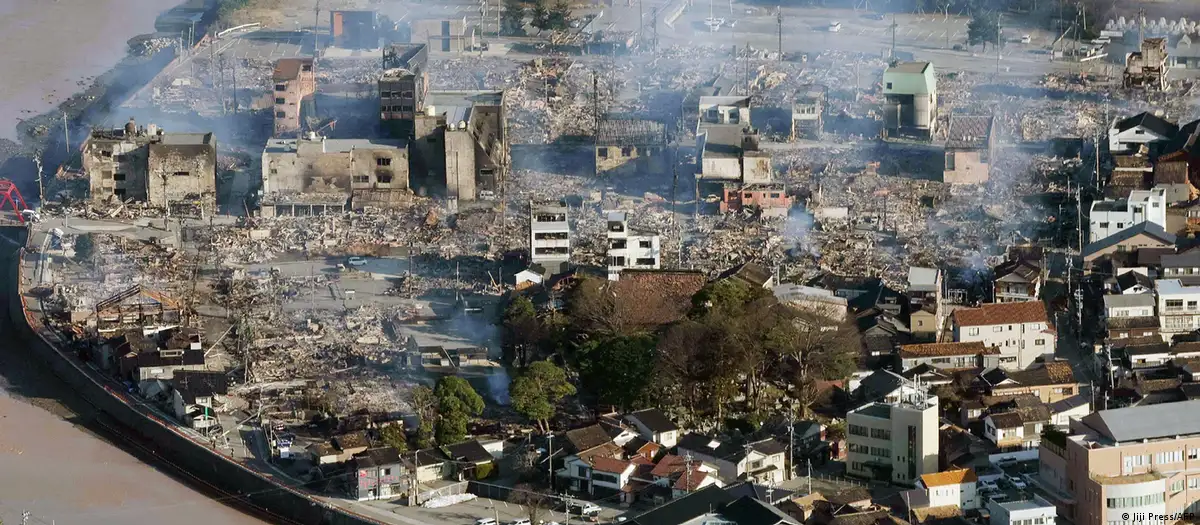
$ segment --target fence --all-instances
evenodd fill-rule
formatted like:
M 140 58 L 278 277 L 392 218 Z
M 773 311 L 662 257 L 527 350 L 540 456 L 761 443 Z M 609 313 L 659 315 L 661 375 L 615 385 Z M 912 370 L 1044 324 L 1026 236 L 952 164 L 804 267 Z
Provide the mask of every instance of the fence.
M 475 481 L 470 481 L 466 483 L 468 484 L 467 491 L 481 498 L 486 498 L 501 501 L 509 501 L 512 492 L 512 488 L 508 487 Z
M 469 492 L 468 485 L 470 483 L 465 481 L 434 489 L 418 492 L 415 501 L 411 504 L 419 505 L 425 502 L 438 497 L 456 495 Z

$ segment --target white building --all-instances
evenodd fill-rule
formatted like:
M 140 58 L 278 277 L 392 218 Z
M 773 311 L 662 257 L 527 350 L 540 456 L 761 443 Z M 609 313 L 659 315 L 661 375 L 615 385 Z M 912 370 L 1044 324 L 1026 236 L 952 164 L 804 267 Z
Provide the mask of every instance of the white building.
M 749 96 L 701 96 L 699 102 L 698 123 L 719 124 L 750 125 L 750 104 L 751 100 Z
M 987 506 L 989 513 L 989 525 L 1055 525 L 1057 513 L 1056 506 L 1035 495 L 1033 499 L 1001 502 L 989 500 Z
M 848 475 L 884 481 L 909 484 L 915 482 L 920 475 L 938 472 L 939 423 L 938 418 L 938 398 L 904 379 L 905 386 L 900 389 L 897 400 L 871 403 L 849 412 L 847 416 L 847 433 L 848 453 L 846 461 Z
M 921 475 L 917 487 L 924 490 L 929 507 L 955 506 L 965 510 L 979 508 L 979 502 L 976 492 L 978 478 L 973 469 L 968 468 Z
M 652 408 L 632 412 L 624 416 L 625 420 L 632 424 L 642 439 L 659 444 L 668 449 L 672 448 L 677 444 L 680 433 L 680 428 L 658 408 Z
M 1106 318 L 1111 319 L 1129 317 L 1147 317 L 1155 315 L 1156 299 L 1154 295 L 1148 294 L 1125 294 L 1123 295 L 1107 295 L 1103 296 Z
M 1150 222 L 1166 229 L 1166 191 L 1160 187 L 1147 190 L 1136 190 L 1131 192 L 1129 197 L 1115 200 L 1104 200 L 1092 202 L 1089 228 L 1090 242 L 1097 242 L 1143 222 Z
M 640 269 L 655 270 L 660 269 L 661 260 L 660 241 L 660 235 L 647 232 L 634 232 L 628 225 L 628 212 L 622 211 L 612 211 L 607 213 L 607 240 L 608 244 L 607 255 L 608 276 L 609 280 L 618 280 L 620 272 L 625 269 Z
M 530 255 L 532 263 L 542 265 L 553 274 L 560 273 L 570 258 L 571 236 L 568 219 L 569 209 L 565 203 L 530 203 Z
M 1137 153 L 1142 147 L 1173 140 L 1178 130 L 1178 125 L 1147 112 L 1143 112 L 1137 115 L 1123 119 L 1114 118 L 1108 131 L 1109 149 L 1112 154 L 1130 154 Z
M 1032 365 L 1037 357 L 1054 354 L 1056 332 L 1050 324 L 1045 305 L 1040 301 L 986 304 L 978 308 L 958 309 L 953 314 L 953 324 L 954 342 L 983 342 L 986 346 L 999 348 L 1000 352 L 1000 367 L 1007 369 L 1024 369 Z
M 1200 328 L 1200 286 L 1184 286 L 1179 279 L 1164 279 L 1155 281 L 1157 293 L 1157 306 L 1162 338 L 1169 341 L 1174 334 L 1186 333 Z
M 705 463 L 717 467 L 717 477 L 724 482 L 731 483 L 741 480 L 765 484 L 777 484 L 785 481 L 786 459 L 787 446 L 773 439 L 769 439 L 747 443 L 740 443 L 719 440 L 697 433 L 688 433 L 681 437 L 677 445 L 676 455 L 690 456 L 696 461 Z

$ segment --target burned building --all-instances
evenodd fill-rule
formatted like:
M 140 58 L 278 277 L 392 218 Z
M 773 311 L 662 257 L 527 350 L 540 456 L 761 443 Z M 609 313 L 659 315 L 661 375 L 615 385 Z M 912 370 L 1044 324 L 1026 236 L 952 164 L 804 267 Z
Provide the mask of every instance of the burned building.
M 754 128 L 736 124 L 701 125 L 697 139 L 697 149 L 699 153 L 699 171 L 696 177 L 702 181 L 725 182 L 736 182 L 751 184 L 770 182 L 772 178 L 772 170 L 769 153 L 760 150 L 760 137 Z
M 749 96 L 701 96 L 698 105 L 698 129 L 710 124 L 750 126 L 751 100 Z
M 429 88 L 428 69 L 428 47 L 424 44 L 393 44 L 384 51 L 384 70 L 379 80 L 380 112 L 381 123 L 384 133 L 396 138 L 411 138 L 414 132 L 414 122 L 417 114 L 424 111 L 424 104 Z
M 884 119 L 885 136 L 910 135 L 928 139 L 936 132 L 937 118 L 937 89 L 935 69 L 930 62 L 900 62 L 886 69 L 883 75 L 883 91 L 885 98 L 881 108 Z
M 604 119 L 600 123 L 595 145 L 595 168 L 598 175 L 664 174 L 669 168 L 665 154 L 666 140 L 665 127 L 661 122 L 638 119 Z
M 823 116 L 827 92 L 824 86 L 809 84 L 800 87 L 795 96 L 792 108 L 792 118 L 790 139 L 794 140 L 802 138 L 818 140 L 823 127 Z
M 719 208 L 722 213 L 731 212 L 739 212 L 748 208 L 753 208 L 758 210 L 761 216 L 768 217 L 785 217 L 794 203 L 794 198 L 787 193 L 784 184 L 780 182 L 745 184 L 731 182 L 722 184 L 723 193 Z
M 330 12 L 330 29 L 333 45 L 340 48 L 351 49 L 378 49 L 380 40 L 380 31 L 378 15 L 373 11 L 334 10 Z
M 414 20 L 409 23 L 411 30 L 410 42 L 414 44 L 427 44 L 431 50 L 438 52 L 459 53 L 467 50 L 470 44 L 469 29 L 465 17 L 461 18 L 431 19 Z
M 274 124 L 274 137 L 301 132 L 306 105 L 311 103 L 311 98 L 315 93 L 316 84 L 315 61 L 311 58 L 288 58 L 277 61 L 273 72 Z
M 980 184 L 988 181 L 992 159 L 995 151 L 994 117 L 990 116 L 951 115 L 944 152 L 943 182 L 950 184 Z
M 1123 86 L 1127 88 L 1140 87 L 1148 89 L 1165 90 L 1167 85 L 1168 63 L 1167 38 L 1146 38 L 1141 42 L 1140 51 L 1127 53 L 1125 60 L 1125 69 L 1123 75 Z
M 328 139 L 311 134 L 302 139 L 272 139 L 262 153 L 262 189 L 261 212 L 263 216 L 312 215 L 342 211 L 348 206 L 358 210 L 364 206 L 389 206 L 407 202 L 410 195 L 409 176 L 409 158 L 407 142 L 402 140 L 350 139 Z
M 413 172 L 433 191 L 443 191 L 447 197 L 468 201 L 473 200 L 483 191 L 493 192 L 498 189 L 508 165 L 508 147 L 505 129 L 504 91 L 439 91 L 429 93 L 424 104 L 423 111 L 416 115 L 414 124 L 413 155 Z
M 172 215 L 199 216 L 216 211 L 216 145 L 213 133 L 168 133 L 153 124 L 140 128 L 132 118 L 122 129 L 108 130 L 93 130 L 83 146 L 82 161 L 84 170 L 90 180 L 91 199 L 99 204 L 113 200 L 143 202 L 155 207 L 169 210 Z

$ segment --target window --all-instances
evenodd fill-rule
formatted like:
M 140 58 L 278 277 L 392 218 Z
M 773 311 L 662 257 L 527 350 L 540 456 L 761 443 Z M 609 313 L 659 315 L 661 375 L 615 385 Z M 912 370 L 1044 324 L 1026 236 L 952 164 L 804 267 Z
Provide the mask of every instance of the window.
M 979 158 L 981 163 L 989 163 L 989 150 L 985 148 L 985 149 L 980 150 L 979 154 Z
M 100 151 L 101 157 L 110 158 L 114 155 L 113 154 L 112 151 L 109 151 L 105 150 L 107 151 Z
M 848 434 L 855 435 L 864 437 L 868 437 L 867 428 L 862 426 L 851 424 L 848 428 Z
M 602 147 L 597 149 L 597 154 L 599 158 L 606 159 L 608 158 L 608 148 L 606 147 Z
M 392 97 L 392 92 L 388 91 L 381 91 L 380 95 L 381 99 L 387 99 Z
M 1165 301 L 1165 306 L 1168 310 L 1173 309 L 1183 309 L 1183 300 L 1179 299 L 1169 299 Z
M 1200 449 L 1189 449 L 1188 452 L 1188 459 L 1190 460 L 1194 460 L 1200 458 Z
M 633 148 L 630 146 L 622 146 L 621 151 L 622 157 L 630 157 L 632 154 Z
M 379 157 L 381 158 L 376 158 L 376 162 L 377 166 L 391 166 L 392 160 L 390 157 Z
M 301 68 L 302 71 L 307 72 L 311 72 L 312 70 L 312 65 L 310 64 L 303 64 Z
M 1124 228 L 1124 227 L 1123 223 L 1119 222 L 1117 223 L 1116 224 L 1116 228 L 1120 229 Z
M 369 183 L 370 181 L 369 176 L 363 175 L 355 175 L 351 178 L 353 183 Z
M 377 172 L 376 175 L 377 182 L 383 184 L 388 184 L 392 183 L 393 179 L 393 174 L 384 172 L 382 173 Z
M 412 91 L 404 91 L 400 93 L 400 97 L 402 98 L 406 98 L 410 99 L 413 98 L 414 92 Z
M 610 247 L 612 249 L 625 249 L 627 246 L 627 241 L 623 239 L 612 239 Z
M 1045 344 L 1045 339 L 1036 339 L 1033 343 L 1037 346 L 1041 346 Z
M 113 172 L 109 171 L 103 171 L 102 174 L 102 179 L 107 180 L 112 180 L 113 178 Z
M 1187 480 L 1187 488 L 1191 490 L 1200 489 L 1200 476 L 1195 478 L 1191 478 Z
M 585 466 L 577 466 L 577 477 L 582 478 L 587 478 L 588 468 Z
M 886 440 L 890 441 L 891 437 L 890 430 L 885 429 L 872 428 L 870 431 L 870 437 L 877 439 Z
M 1109 223 L 1107 222 L 1100 222 L 1099 225 L 1100 228 L 1107 228 L 1109 227 Z
M 954 152 L 945 152 L 945 171 L 951 171 L 956 169 L 955 164 L 955 156 Z
M 1003 331 L 1003 327 L 998 325 L 996 326 L 994 326 L 993 331 L 994 333 L 998 333 Z
M 186 171 L 177 171 L 172 173 L 172 175 L 178 177 L 187 177 L 191 175 L 190 172 Z
M 286 91 L 288 87 L 284 84 L 276 84 L 275 87 L 275 91 L 280 92 Z
M 287 116 L 285 112 L 281 111 L 277 111 L 275 114 L 275 117 L 278 118 L 284 118 Z
M 748 200 L 753 198 L 753 193 L 749 192 L 744 192 L 743 195 L 743 199 L 747 199 Z
M 981 330 L 977 327 L 973 327 L 968 329 L 968 335 L 973 336 L 978 336 Z
M 655 265 L 655 258 L 636 258 L 636 264 L 640 266 L 651 266 Z
M 639 248 L 646 249 L 652 248 L 651 244 L 652 245 L 651 241 L 641 240 L 643 241 L 639 241 Z
M 891 82 L 887 82 L 886 85 L 886 89 L 892 89 L 893 87 L 893 83 Z
M 390 476 L 391 474 L 391 468 L 383 468 L 382 471 L 382 475 L 385 476 Z
M 115 181 L 125 181 L 126 179 L 126 174 L 122 173 L 116 173 L 113 177 Z
M 281 97 L 277 97 L 276 99 L 275 97 L 275 104 L 279 105 L 286 104 L 286 98 Z

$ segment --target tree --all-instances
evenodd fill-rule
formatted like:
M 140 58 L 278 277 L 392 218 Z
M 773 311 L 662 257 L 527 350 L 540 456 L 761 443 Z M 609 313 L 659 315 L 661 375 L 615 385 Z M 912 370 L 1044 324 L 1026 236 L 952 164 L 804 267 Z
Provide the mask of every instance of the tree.
M 418 428 L 415 439 L 415 446 L 419 449 L 424 449 L 431 448 L 434 444 L 434 430 L 432 422 L 426 421 L 422 421 Z
M 549 421 L 554 415 L 556 405 L 565 397 L 576 393 L 575 387 L 568 382 L 564 371 L 549 361 L 538 361 L 531 365 L 511 382 L 510 393 L 513 408 L 519 413 L 534 421 L 540 430 L 549 431 Z
M 829 442 L 837 442 L 845 439 L 846 435 L 845 422 L 833 422 L 826 426 L 825 433 L 825 440 Z
M 406 436 L 402 425 L 393 423 L 382 427 L 379 431 L 380 441 L 385 445 L 394 448 L 400 452 L 404 452 L 408 450 Z
M 521 366 L 526 366 L 530 360 L 531 352 L 543 338 L 544 333 L 535 308 L 531 301 L 523 296 L 516 296 L 505 309 L 503 322 L 504 348 L 509 357 Z
M 521 506 L 525 511 L 530 523 L 540 523 L 542 517 L 546 511 L 552 508 L 554 500 L 553 496 L 539 491 L 529 484 L 525 483 L 514 486 L 511 491 L 508 501 Z
M 586 391 L 595 396 L 599 404 L 616 406 L 624 410 L 641 408 L 646 405 L 650 386 L 654 381 L 655 364 L 657 356 L 657 341 L 649 335 L 616 336 L 602 340 L 592 340 L 583 345 L 579 357 L 580 376 Z
M 508 36 L 524 36 L 524 19 L 527 15 L 527 9 L 523 0 L 504 0 L 504 10 L 501 16 L 501 35 Z
M 434 391 L 438 408 L 438 416 L 434 431 L 436 441 L 440 444 L 444 445 L 456 443 L 462 441 L 467 433 L 467 425 L 470 418 L 481 414 L 484 406 L 483 400 L 474 390 L 466 380 L 453 376 L 446 376 L 439 381 Z
M 94 256 L 95 246 L 95 240 L 93 232 L 77 236 L 76 235 L 74 248 L 75 254 L 75 260 L 81 263 L 87 264 L 91 262 Z
M 614 296 L 612 282 L 602 278 L 586 277 L 580 280 L 570 294 L 567 309 L 571 324 L 578 330 L 587 333 L 605 336 L 631 333 L 637 328 L 629 317 L 629 309 L 620 307 Z
M 996 43 L 998 40 L 998 23 L 999 19 L 997 14 L 993 12 L 976 12 L 972 17 L 968 23 L 968 44 L 972 46 L 982 44 L 984 53 L 987 52 L 987 43 Z
M 557 0 L 548 12 L 547 25 L 549 29 L 561 31 L 569 28 L 569 24 L 571 12 L 568 0 Z
M 546 0 L 536 0 L 535 4 L 531 12 L 531 20 L 530 25 L 540 30 L 545 30 L 550 29 L 549 21 L 550 17 L 550 10 L 546 4 Z

